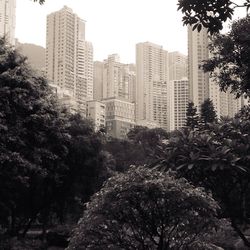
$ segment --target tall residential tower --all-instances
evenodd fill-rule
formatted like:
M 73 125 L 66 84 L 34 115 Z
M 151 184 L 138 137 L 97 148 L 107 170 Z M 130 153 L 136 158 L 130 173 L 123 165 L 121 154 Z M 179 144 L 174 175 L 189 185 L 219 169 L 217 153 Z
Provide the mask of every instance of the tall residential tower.
M 188 70 L 187 56 L 180 53 L 181 52 L 175 51 L 169 53 L 169 79 L 170 81 L 175 80 L 180 80 L 184 78 L 187 78 L 187 68 Z
M 6 37 L 8 42 L 12 45 L 15 45 L 15 23 L 16 19 L 15 15 L 16 7 L 16 0 L 0 0 L 0 35 L 1 37 L 4 36 Z
M 61 88 L 71 92 L 73 96 L 76 100 L 79 106 L 79 109 L 85 113 L 86 109 L 86 101 L 93 99 L 93 52 L 92 43 L 85 41 L 85 22 L 76 15 L 71 9 L 65 6 L 62 9 L 47 16 L 47 28 L 46 51 L 46 71 L 48 78 L 52 83 L 61 87 Z
M 201 67 L 203 61 L 209 59 L 208 42 L 208 37 L 207 30 L 204 28 L 199 32 L 196 30 L 193 31 L 191 25 L 188 28 L 188 71 L 189 87 L 190 99 L 199 110 L 200 106 L 204 101 L 204 100 L 209 98 L 209 77 L 208 73 L 204 73 L 203 69 Z
M 167 107 L 168 109 L 167 90 L 167 84 L 169 80 L 168 57 L 168 52 L 164 50 L 162 46 L 147 42 L 136 44 L 136 75 L 137 79 L 136 84 L 136 119 L 137 123 L 156 123 L 160 127 L 164 128 L 168 130 L 168 114 Z

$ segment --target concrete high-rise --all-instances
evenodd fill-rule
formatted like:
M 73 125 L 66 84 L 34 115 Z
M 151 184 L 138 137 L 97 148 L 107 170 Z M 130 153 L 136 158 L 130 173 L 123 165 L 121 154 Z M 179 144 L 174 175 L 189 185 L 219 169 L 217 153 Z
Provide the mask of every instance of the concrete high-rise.
M 93 52 L 92 43 L 85 41 L 85 22 L 76 15 L 71 9 L 65 6 L 62 9 L 47 16 L 47 27 L 46 50 L 46 72 L 48 79 L 52 81 L 52 83 L 59 86 L 64 89 L 71 91 L 79 106 L 79 108 L 85 115 L 86 109 L 86 101 L 93 99 Z
M 16 0 L 1 0 L 0 3 L 0 35 L 1 37 L 5 36 L 7 40 L 11 45 L 15 45 L 15 31 L 16 13 L 15 15 L 16 7 Z
M 96 100 L 101 100 L 103 97 L 103 78 L 104 66 L 104 62 L 99 61 L 95 61 L 94 64 L 94 69 L 93 92 L 93 99 Z
M 104 70 L 103 75 L 104 73 L 103 80 L 103 98 L 115 97 L 119 97 L 121 94 L 126 96 L 125 89 L 122 94 L 122 79 L 121 68 L 120 59 L 118 55 L 116 54 L 112 54 L 114 55 L 109 55 L 107 60 L 104 61 Z
M 133 89 L 135 84 L 135 72 L 131 70 L 130 65 L 128 64 L 121 63 L 120 60 L 119 55 L 115 54 L 113 54 L 108 56 L 108 57 L 109 58 L 104 61 L 103 84 L 103 98 L 107 98 L 114 97 L 122 98 L 130 101 L 133 99 L 131 89 Z
M 210 79 L 210 91 L 209 89 L 210 94 L 209 98 L 212 100 L 214 107 L 216 111 L 217 115 L 218 118 L 227 117 L 232 118 L 244 105 L 243 97 L 237 98 L 236 98 L 235 94 L 231 93 L 230 88 L 226 91 L 220 91 L 220 89 L 219 85 Z
M 157 127 L 161 127 L 167 131 L 169 131 L 170 127 L 169 126 L 170 119 L 169 114 L 169 104 L 168 85 L 169 83 L 165 81 L 153 81 L 153 83 L 148 85 L 148 87 L 146 93 L 146 102 L 148 107 L 147 114 L 147 119 L 148 121 L 152 121 L 157 124 Z
M 94 63 L 94 99 L 99 100 L 103 98 L 109 98 L 113 97 L 120 98 L 128 100 L 132 102 L 135 101 L 135 79 L 136 81 L 135 72 L 135 68 L 133 64 L 125 64 L 120 62 L 120 58 L 117 54 L 113 54 L 108 56 L 108 58 L 102 62 L 98 62 L 98 61 Z
M 208 42 L 209 42 L 208 37 L 207 30 L 204 28 L 199 32 L 196 30 L 193 31 L 191 25 L 188 28 L 188 75 L 189 83 L 190 99 L 199 110 L 201 105 L 205 99 L 209 98 L 209 77 L 208 73 L 204 73 L 203 69 L 201 68 L 203 61 L 209 59 Z
M 105 104 L 99 101 L 93 100 L 87 102 L 87 113 L 86 117 L 91 120 L 94 124 L 95 128 L 95 131 L 97 131 L 105 127 L 105 115 L 106 109 Z
M 134 103 L 122 98 L 116 98 L 112 97 L 110 98 L 106 98 L 101 101 L 106 105 L 106 126 L 107 134 L 110 136 L 121 139 L 125 139 L 129 130 L 133 128 L 135 125 L 135 116 L 134 114 L 135 110 Z
M 162 46 L 147 42 L 136 44 L 136 78 L 137 76 L 136 85 L 136 122 L 141 123 L 144 121 L 144 123 L 158 123 L 158 127 L 162 126 L 162 121 L 168 120 L 166 107 L 168 100 L 164 98 L 164 104 L 160 91 L 164 89 L 165 94 L 166 85 L 169 80 L 168 56 L 168 52 L 164 50 Z M 162 112 L 164 108 L 164 114 Z M 165 124 L 163 127 L 166 128 Z
M 169 89 L 170 109 L 170 131 L 175 130 L 185 126 L 186 124 L 186 117 L 187 107 L 189 100 L 189 83 L 187 78 L 184 78 L 180 80 L 174 80 L 170 81 L 169 85 Z
M 184 78 L 187 78 L 187 68 L 188 70 L 187 56 L 182 54 L 179 52 L 178 51 L 174 51 L 169 53 L 169 80 L 180 80 Z

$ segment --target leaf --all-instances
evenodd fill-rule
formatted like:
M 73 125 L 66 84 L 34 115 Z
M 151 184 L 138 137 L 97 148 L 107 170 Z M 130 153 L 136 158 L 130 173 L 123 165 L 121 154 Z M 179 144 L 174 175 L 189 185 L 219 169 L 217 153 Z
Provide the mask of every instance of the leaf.
M 202 25 L 200 24 L 198 24 L 197 28 L 198 32 L 200 32 L 202 28 Z

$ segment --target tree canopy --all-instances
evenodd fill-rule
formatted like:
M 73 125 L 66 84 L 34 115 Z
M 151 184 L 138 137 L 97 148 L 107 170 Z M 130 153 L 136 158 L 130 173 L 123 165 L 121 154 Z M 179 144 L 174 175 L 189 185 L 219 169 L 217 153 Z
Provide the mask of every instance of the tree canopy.
M 192 25 L 194 29 L 198 29 L 199 31 L 203 27 L 207 28 L 211 34 L 219 32 L 223 27 L 223 23 L 229 19 L 231 19 L 236 8 L 245 8 L 247 13 L 250 7 L 250 3 L 249 0 L 244 0 L 240 5 L 235 2 L 228 0 L 178 0 L 178 8 L 183 14 L 183 23 L 186 25 Z
M 211 58 L 204 63 L 203 67 L 205 71 L 210 72 L 210 74 L 219 85 L 221 89 L 225 91 L 228 89 L 233 92 L 238 96 L 250 96 L 250 17 L 246 17 L 233 22 L 231 29 L 227 34 L 219 34 L 213 37 L 212 41 L 209 48 L 211 54 Z
M 82 119 L 80 115 L 72 115 L 60 106 L 50 89 L 47 80 L 33 72 L 25 62 L 25 58 L 5 43 L 4 39 L 0 39 L 0 169 L 0 226 L 13 235 L 18 235 L 21 231 L 24 235 L 35 220 L 46 226 L 50 217 L 54 215 L 63 221 L 67 209 L 77 203 L 84 202 L 98 189 L 99 175 L 103 169 L 101 151 L 102 151 L 101 142 L 99 138 L 88 121 Z
M 32 0 L 35 2 L 39 2 L 39 4 L 41 4 L 45 3 L 45 0 Z
M 197 108 L 195 107 L 193 102 L 189 102 L 187 107 L 186 116 L 186 126 L 192 129 L 193 130 L 197 128 L 198 128 L 199 117 L 197 113 Z
M 216 112 L 214 108 L 213 103 L 210 99 L 206 99 L 201 105 L 200 114 L 200 125 L 206 128 L 207 127 L 209 123 L 213 123 L 217 121 L 217 117 Z
M 204 187 L 213 193 L 213 197 L 218 201 L 222 208 L 221 216 L 225 218 L 229 218 L 234 229 L 243 240 L 247 246 L 250 246 L 249 242 L 242 231 L 245 231 L 243 225 L 249 225 L 250 211 L 250 170 L 249 166 L 250 148 L 249 142 L 250 142 L 250 118 L 249 114 L 250 106 L 243 109 L 235 118 L 224 122 L 223 120 L 218 123 L 209 124 L 204 130 L 201 126 L 198 130 L 191 130 L 188 128 L 178 131 L 171 137 L 163 150 L 162 161 L 160 159 L 157 167 L 166 171 L 170 169 L 176 171 L 178 177 L 185 177 L 195 185 Z
M 93 196 L 91 200 L 88 204 L 83 216 L 73 234 L 68 249 L 117 249 L 149 249 L 154 250 L 173 249 L 185 249 L 192 246 L 195 249 L 206 249 L 206 237 L 204 237 L 217 223 L 216 217 L 218 206 L 216 202 L 200 188 L 196 188 L 183 179 L 176 179 L 170 174 L 161 172 L 143 167 L 133 167 L 125 173 L 117 175 L 109 179 L 101 190 Z

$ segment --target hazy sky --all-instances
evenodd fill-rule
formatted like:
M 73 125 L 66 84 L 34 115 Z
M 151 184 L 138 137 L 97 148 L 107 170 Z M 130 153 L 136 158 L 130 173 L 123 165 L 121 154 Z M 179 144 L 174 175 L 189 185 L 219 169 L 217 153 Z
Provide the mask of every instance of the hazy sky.
M 41 6 L 37 3 L 33 3 L 32 0 L 16 0 L 16 37 L 20 42 L 33 43 L 45 47 L 46 41 L 46 15 L 52 12 L 59 10 L 65 5 L 71 8 L 78 16 L 86 21 L 86 40 L 93 42 L 94 52 L 94 60 L 104 60 L 109 54 L 118 53 L 122 62 L 126 63 L 135 62 L 135 43 L 149 41 L 163 46 L 165 50 L 172 51 L 177 50 L 187 55 L 187 28 L 182 26 L 181 17 L 181 13 L 177 13 L 177 0 L 46 0 L 45 4 Z

